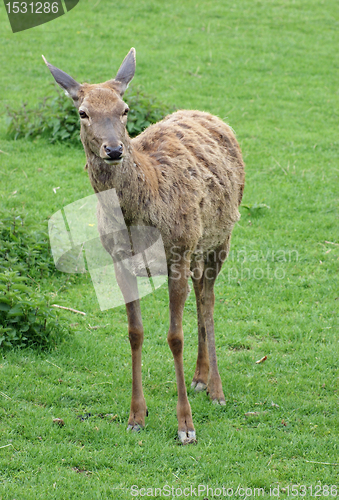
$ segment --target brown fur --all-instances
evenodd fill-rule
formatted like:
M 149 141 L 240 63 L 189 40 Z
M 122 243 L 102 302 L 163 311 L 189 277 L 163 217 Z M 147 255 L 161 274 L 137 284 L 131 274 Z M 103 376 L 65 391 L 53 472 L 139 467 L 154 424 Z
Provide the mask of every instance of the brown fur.
M 233 226 L 239 219 L 238 207 L 241 201 L 244 187 L 244 166 L 240 149 L 232 129 L 217 117 L 198 111 L 179 111 L 151 126 L 136 138 L 130 140 L 126 128 L 126 118 L 123 114 L 126 106 L 121 97 L 134 72 L 134 53 L 132 48 L 114 79 L 99 85 L 79 85 L 67 75 L 60 77 L 56 68 L 49 66 L 58 83 L 70 92 L 77 107 L 86 111 L 87 118 L 82 120 L 81 137 L 86 154 L 89 177 L 95 193 L 112 188 L 116 190 L 127 226 L 152 226 L 160 231 L 166 252 L 169 278 L 170 320 L 168 342 L 173 354 L 178 388 L 178 400 L 177 411 L 180 441 L 184 444 L 195 440 L 195 433 L 186 391 L 183 369 L 183 345 L 182 316 L 188 289 L 188 276 L 192 276 L 197 304 L 199 343 L 197 363 L 192 385 L 197 390 L 207 389 L 213 400 L 225 405 L 225 399 L 217 366 L 213 320 L 214 298 L 213 288 L 215 280 L 228 253 Z M 142 389 L 141 374 L 141 351 L 143 332 L 139 300 L 126 303 L 132 356 L 133 385 L 129 428 L 136 429 L 143 425 L 147 411 Z M 104 247 L 113 256 L 113 240 L 107 235 L 111 217 L 109 205 L 99 208 L 98 221 Z M 115 147 L 123 145 L 123 160 L 116 164 L 107 164 L 106 146 Z M 117 279 L 123 294 L 135 284 L 135 276 L 122 279 L 116 267 Z

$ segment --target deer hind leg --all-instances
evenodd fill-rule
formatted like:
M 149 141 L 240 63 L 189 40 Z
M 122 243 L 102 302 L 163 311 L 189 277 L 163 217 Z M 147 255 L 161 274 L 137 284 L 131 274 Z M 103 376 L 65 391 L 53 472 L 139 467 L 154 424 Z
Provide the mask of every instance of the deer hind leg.
M 214 287 L 215 281 L 221 269 L 223 263 L 227 256 L 229 250 L 230 238 L 228 238 L 223 245 L 208 254 L 205 264 L 204 275 L 204 287 L 203 285 L 204 296 L 203 300 L 204 304 L 204 316 L 207 338 L 209 361 L 209 379 L 207 387 L 207 392 L 210 396 L 213 402 L 220 403 L 222 406 L 226 404 L 221 381 L 218 369 L 215 342 L 214 321 L 213 317 L 215 297 L 214 292 Z
M 183 260 L 179 263 L 175 263 L 175 272 L 169 267 L 169 290 L 170 312 L 170 325 L 168 335 L 168 343 L 173 355 L 175 367 L 178 395 L 177 411 L 178 427 L 178 436 L 182 444 L 187 444 L 196 441 L 195 431 L 193 423 L 190 405 L 188 401 L 184 375 L 183 362 L 183 345 L 184 341 L 182 323 L 184 305 L 187 298 L 189 269 L 188 263 Z
M 203 311 L 203 293 L 204 295 L 203 286 L 204 263 L 201 261 L 197 261 L 193 260 L 191 265 L 192 279 L 195 293 L 197 310 L 198 330 L 198 353 L 195 371 L 191 386 L 197 392 L 204 391 L 207 387 L 209 372 L 209 360 L 207 340 L 205 323 Z
M 145 424 L 145 416 L 147 416 L 147 409 L 142 386 L 142 377 L 141 364 L 143 337 L 143 329 L 140 305 L 138 297 L 137 279 L 128 271 L 118 264 L 115 264 L 115 268 L 116 278 L 125 300 L 128 322 L 128 331 L 132 357 L 132 394 L 130 412 L 127 430 L 139 431 Z M 133 298 L 136 300 L 131 300 Z

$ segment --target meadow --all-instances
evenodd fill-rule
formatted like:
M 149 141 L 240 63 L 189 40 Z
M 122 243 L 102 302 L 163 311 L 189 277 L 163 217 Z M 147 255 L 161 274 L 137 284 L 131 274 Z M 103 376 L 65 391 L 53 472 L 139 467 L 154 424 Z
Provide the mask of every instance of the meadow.
M 145 429 L 139 433 L 126 433 L 131 391 L 131 362 L 124 306 L 101 312 L 89 274 L 71 275 L 58 272 L 34 284 L 50 296 L 51 302 L 86 312 L 86 316 L 63 312 L 69 335 L 52 350 L 16 349 L 0 351 L 0 500 L 87 499 L 171 498 L 197 496 L 210 499 L 219 495 L 231 498 L 313 496 L 339 497 L 339 361 L 339 151 L 338 128 L 339 98 L 339 4 L 333 0 L 240 0 L 134 1 L 82 0 L 71 12 L 43 26 L 12 34 L 4 7 L 1 11 L 0 208 L 24 212 L 46 229 L 49 217 L 66 205 L 91 194 L 83 150 L 63 143 L 52 145 L 45 139 L 11 141 L 7 136 L 6 107 L 33 106 L 54 91 L 51 76 L 40 55 L 78 80 L 95 83 L 112 78 L 131 46 L 136 47 L 137 67 L 134 83 L 170 106 L 212 112 L 230 124 L 235 131 L 246 163 L 246 184 L 240 220 L 233 231 L 231 253 L 216 284 L 215 324 L 218 362 L 227 403 L 225 407 L 213 405 L 206 394 L 188 390 L 198 440 L 196 445 L 181 447 L 176 440 L 176 386 L 172 356 L 166 341 L 168 325 L 168 294 L 165 286 L 142 299 L 145 338 L 143 350 L 143 383 L 149 413 Z M 197 349 L 197 333 L 194 292 L 186 301 L 184 320 L 184 365 L 187 388 L 193 378 Z M 57 417 L 64 421 L 63 427 L 52 422 Z M 266 362 L 255 363 L 266 355 Z

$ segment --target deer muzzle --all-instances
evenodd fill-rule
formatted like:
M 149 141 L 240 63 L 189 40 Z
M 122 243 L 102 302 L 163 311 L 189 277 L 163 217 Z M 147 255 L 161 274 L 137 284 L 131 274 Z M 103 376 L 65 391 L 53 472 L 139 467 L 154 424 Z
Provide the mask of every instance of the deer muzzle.
M 122 161 L 123 157 L 124 148 L 122 143 L 118 144 L 120 145 L 114 147 L 104 144 L 102 148 L 103 153 L 102 157 L 105 161 L 105 162 L 110 164 L 113 163 L 118 163 Z

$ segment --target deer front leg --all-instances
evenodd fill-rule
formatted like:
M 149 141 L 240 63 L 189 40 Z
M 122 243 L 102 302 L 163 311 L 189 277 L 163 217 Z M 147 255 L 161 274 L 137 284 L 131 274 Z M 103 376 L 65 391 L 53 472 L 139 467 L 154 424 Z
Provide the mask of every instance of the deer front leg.
M 147 414 L 147 409 L 143 393 L 142 382 L 141 361 L 143 338 L 143 329 L 137 283 L 136 277 L 130 273 L 120 261 L 114 264 L 116 278 L 124 298 L 125 302 L 128 321 L 128 331 L 132 357 L 132 393 L 131 406 L 127 430 L 139 431 L 145 424 L 145 417 Z
M 137 300 L 126 304 L 126 307 L 128 319 L 128 330 L 132 356 L 132 393 L 131 406 L 127 430 L 139 431 L 145 424 L 145 416 L 147 416 L 147 408 L 143 393 L 142 382 L 141 361 L 143 338 L 143 330 L 139 300 Z
M 178 427 L 178 437 L 183 445 L 197 441 L 196 438 L 192 417 L 190 405 L 188 401 L 184 375 L 183 362 L 183 345 L 184 341 L 182 323 L 183 311 L 188 289 L 188 279 L 189 269 L 184 261 L 179 265 L 175 263 L 176 269 L 174 273 L 170 269 L 169 276 L 169 290 L 170 312 L 170 325 L 168 335 L 168 343 L 173 355 L 174 360 L 178 395 L 177 411 Z

